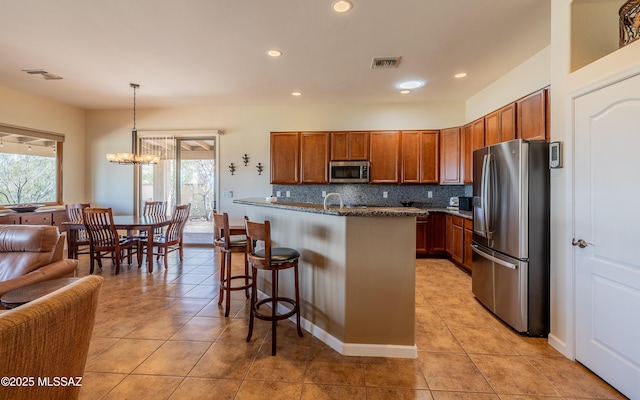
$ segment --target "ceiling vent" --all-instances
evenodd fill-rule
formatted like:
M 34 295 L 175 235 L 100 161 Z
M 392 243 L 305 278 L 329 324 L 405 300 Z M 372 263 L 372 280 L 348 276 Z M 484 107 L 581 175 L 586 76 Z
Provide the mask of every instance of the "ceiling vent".
M 382 57 L 380 58 L 373 58 L 371 66 L 371 69 L 397 68 L 399 64 L 402 57 Z
M 32 75 L 40 75 L 46 80 L 54 80 L 63 79 L 63 78 L 54 74 L 53 74 L 41 69 L 32 69 L 28 70 L 22 70 L 22 71 Z

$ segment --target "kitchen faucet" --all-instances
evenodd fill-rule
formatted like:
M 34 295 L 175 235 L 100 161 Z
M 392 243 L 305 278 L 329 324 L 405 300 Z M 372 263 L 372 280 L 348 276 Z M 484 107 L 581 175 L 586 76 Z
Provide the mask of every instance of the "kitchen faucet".
M 327 199 L 331 196 L 336 196 L 339 198 L 340 204 L 340 209 L 344 208 L 343 207 L 343 202 L 342 195 L 339 193 L 329 193 L 325 196 L 324 201 L 324 210 L 327 210 Z

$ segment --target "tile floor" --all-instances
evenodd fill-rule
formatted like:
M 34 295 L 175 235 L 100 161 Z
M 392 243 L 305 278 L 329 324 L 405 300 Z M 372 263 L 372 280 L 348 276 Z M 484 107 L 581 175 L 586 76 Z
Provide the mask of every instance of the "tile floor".
M 214 265 L 214 249 L 187 248 L 183 264 L 172 255 L 169 269 L 164 271 L 159 263 L 152 275 L 136 266 L 124 267 L 117 277 L 109 266 L 96 273 L 105 276 L 80 399 L 386 399 L 501 399 L 505 400 L 548 399 L 620 399 L 625 398 L 582 366 L 563 357 L 547 344 L 546 339 L 524 337 L 515 333 L 484 310 L 470 294 L 471 277 L 446 260 L 417 260 L 416 313 L 417 359 L 390 359 L 342 356 L 307 333 L 304 338 L 297 337 L 294 323 L 285 320 L 278 328 L 278 353 L 274 358 L 270 354 L 269 322 L 258 321 L 252 342 L 246 343 L 247 311 L 242 291 L 233 293 L 231 316 L 226 318 L 217 303 L 217 269 Z M 81 255 L 80 276 L 88 275 L 88 259 Z

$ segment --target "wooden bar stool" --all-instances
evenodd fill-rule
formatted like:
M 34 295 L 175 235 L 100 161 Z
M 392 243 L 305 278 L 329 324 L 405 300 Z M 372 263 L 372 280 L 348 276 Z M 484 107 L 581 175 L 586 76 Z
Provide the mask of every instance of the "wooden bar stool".
M 268 220 L 263 223 L 250 222 L 245 215 L 245 221 L 247 241 L 247 258 L 252 270 L 253 281 L 252 286 L 250 320 L 247 341 L 252 338 L 254 318 L 271 321 L 272 325 L 272 356 L 276 355 L 276 331 L 277 321 L 286 319 L 296 314 L 297 332 L 301 338 L 303 334 L 300 323 L 298 264 L 300 253 L 295 249 L 280 247 L 271 247 L 270 224 Z M 278 293 L 278 271 L 293 268 L 295 285 L 295 299 L 280 297 Z M 259 301 L 257 299 L 257 270 L 271 271 L 271 296 Z M 277 311 L 279 303 L 287 303 L 292 307 L 290 311 L 279 315 Z M 262 313 L 259 309 L 260 305 L 271 304 L 271 313 Z M 256 246 L 258 242 L 263 242 L 263 247 Z
M 240 252 L 245 253 L 247 240 L 245 235 L 231 235 L 232 231 L 229 225 L 228 216 L 227 212 L 222 214 L 213 214 L 214 222 L 214 245 L 220 249 L 220 287 L 219 300 L 218 304 L 221 305 L 226 293 L 225 317 L 229 317 L 230 307 L 230 299 L 231 291 L 244 290 L 247 298 L 249 298 L 249 291 L 252 279 L 249 274 L 247 256 L 244 257 L 244 275 L 232 275 L 232 265 L 231 254 L 235 252 Z M 244 279 L 244 284 L 240 286 L 232 286 L 232 280 Z

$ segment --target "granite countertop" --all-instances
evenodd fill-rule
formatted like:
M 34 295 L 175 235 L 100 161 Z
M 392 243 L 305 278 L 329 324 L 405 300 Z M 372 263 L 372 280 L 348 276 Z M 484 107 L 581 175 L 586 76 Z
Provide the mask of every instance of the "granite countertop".
M 237 199 L 232 203 L 292 210 L 297 211 L 330 215 L 345 216 L 374 217 L 391 217 L 406 216 L 415 217 L 428 215 L 428 210 L 414 207 L 389 207 L 367 206 L 346 206 L 340 210 L 339 205 L 330 205 L 326 211 L 321 204 L 284 202 L 269 202 L 262 198 L 250 198 L 246 199 Z
M 455 209 L 451 209 L 446 207 L 420 207 L 423 209 L 429 212 L 435 212 L 448 213 L 454 215 L 459 216 L 463 218 L 473 220 L 473 213 L 470 211 L 464 211 Z

